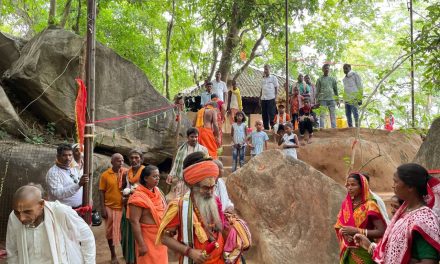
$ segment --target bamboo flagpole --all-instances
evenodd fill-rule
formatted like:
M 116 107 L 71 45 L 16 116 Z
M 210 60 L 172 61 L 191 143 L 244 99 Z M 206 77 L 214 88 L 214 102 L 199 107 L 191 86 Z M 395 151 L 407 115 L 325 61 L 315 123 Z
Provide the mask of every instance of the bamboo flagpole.
M 83 200 L 82 207 L 87 209 L 90 205 L 93 189 L 93 156 L 94 134 L 95 106 L 95 28 L 96 8 L 96 4 L 95 0 L 88 0 L 87 7 L 87 31 L 86 54 L 86 86 L 88 90 L 87 97 L 86 123 L 84 137 L 84 173 L 89 177 L 89 181 L 83 187 Z M 89 224 L 91 223 L 91 210 L 85 210 L 83 217 L 85 221 Z

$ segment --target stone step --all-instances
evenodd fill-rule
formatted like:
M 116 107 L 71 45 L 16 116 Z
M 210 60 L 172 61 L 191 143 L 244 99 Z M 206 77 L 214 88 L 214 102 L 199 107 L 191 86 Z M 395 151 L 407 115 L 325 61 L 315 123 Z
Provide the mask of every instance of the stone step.
M 232 156 L 233 152 L 233 148 L 232 145 L 227 145 L 223 144 L 222 148 L 223 148 L 222 156 Z M 248 156 L 250 155 L 250 151 L 248 147 L 246 150 L 246 154 L 244 154 Z
M 220 161 L 222 161 L 224 167 L 232 167 L 233 161 L 233 160 L 232 156 L 221 156 L 220 159 Z M 245 156 L 245 162 L 248 162 L 250 159 L 251 158 L 250 155 L 249 156 Z

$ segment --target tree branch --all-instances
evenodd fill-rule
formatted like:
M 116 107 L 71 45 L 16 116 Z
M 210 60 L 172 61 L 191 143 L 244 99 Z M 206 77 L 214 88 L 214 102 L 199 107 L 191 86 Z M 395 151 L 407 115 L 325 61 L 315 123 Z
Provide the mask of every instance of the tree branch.
M 239 41 L 241 41 L 244 35 L 244 34 L 248 32 L 256 29 L 257 27 L 258 29 L 258 25 L 250 28 L 248 28 L 243 30 L 239 35 Z
M 234 81 L 243 73 L 250 64 L 257 56 L 256 52 L 264 39 L 266 35 L 265 31 L 263 29 L 262 32 L 260 35 L 260 36 L 255 43 L 253 47 L 250 55 L 248 60 L 245 63 L 236 73 L 233 78 Z
M 56 0 L 50 0 L 49 12 L 48 25 L 53 25 L 55 24 L 56 8 Z
M 170 100 L 170 85 L 169 64 L 169 57 L 171 46 L 171 40 L 172 32 L 174 24 L 175 8 L 175 0 L 173 0 L 172 3 L 172 10 L 171 19 L 168 24 L 167 31 L 166 43 L 165 64 L 165 86 L 166 98 Z
M 213 53 L 212 51 L 213 61 L 211 67 L 210 73 L 208 77 L 208 80 L 211 80 L 213 76 L 217 65 L 218 55 L 217 35 L 216 30 L 215 29 L 213 32 Z
M 81 0 L 78 0 L 77 14 L 76 18 L 76 22 L 74 28 L 73 28 L 76 34 L 79 34 L 79 26 L 81 14 Z
M 65 5 L 62 18 L 60 24 L 61 27 L 64 28 L 68 18 L 69 18 L 70 11 L 72 2 L 72 0 L 67 0 L 66 4 Z
M 378 83 L 373 91 L 368 97 L 364 104 L 362 105 L 360 109 L 359 124 L 360 124 L 364 117 L 366 111 L 366 107 L 370 104 L 373 99 L 374 95 L 376 94 L 379 89 L 379 88 L 388 78 L 391 74 L 395 71 L 407 60 L 414 54 L 419 50 L 415 49 L 411 52 L 411 53 L 400 56 L 395 60 L 391 69 Z M 350 166 L 349 166 L 347 174 L 353 169 L 355 157 L 355 146 L 352 150 Z M 356 128 L 355 136 L 355 140 L 360 143 L 360 126 Z

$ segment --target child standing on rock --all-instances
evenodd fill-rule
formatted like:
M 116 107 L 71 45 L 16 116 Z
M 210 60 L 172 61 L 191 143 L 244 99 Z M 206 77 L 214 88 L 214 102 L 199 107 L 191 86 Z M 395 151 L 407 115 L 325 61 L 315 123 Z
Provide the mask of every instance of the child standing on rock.
M 296 159 L 297 159 L 297 155 L 296 148 L 299 148 L 299 143 L 297 135 L 293 133 L 293 126 L 291 123 L 287 123 L 284 127 L 286 132 L 280 140 L 279 139 L 278 145 L 283 147 L 283 152 L 288 156 L 290 156 Z
M 238 111 L 235 115 L 234 119 L 234 123 L 232 124 L 231 131 L 231 135 L 233 142 L 233 157 L 232 172 L 236 171 L 238 162 L 239 162 L 241 168 L 243 166 L 245 161 L 246 143 L 247 132 L 246 119 L 245 115 L 242 111 Z
M 310 145 L 313 134 L 313 125 L 316 119 L 316 116 L 312 109 L 308 98 L 307 97 L 304 101 L 304 105 L 299 111 L 299 124 L 300 136 L 302 140 L 304 140 L 304 136 L 306 131 L 307 131 L 309 135 L 307 139 L 305 139 L 305 143 L 303 143 L 304 146 L 306 142 Z
M 263 122 L 262 120 L 258 120 L 255 124 L 256 130 L 249 135 L 247 139 L 248 146 L 250 147 L 251 151 L 251 157 L 253 157 L 261 153 L 265 150 L 267 149 L 267 142 L 269 139 L 268 135 L 263 130 Z

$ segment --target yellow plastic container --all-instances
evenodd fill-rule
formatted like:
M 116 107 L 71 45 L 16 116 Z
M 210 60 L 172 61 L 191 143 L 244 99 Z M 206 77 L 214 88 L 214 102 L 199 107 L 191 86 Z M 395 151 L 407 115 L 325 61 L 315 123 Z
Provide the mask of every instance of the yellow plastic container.
M 341 117 L 337 117 L 336 122 L 337 129 L 338 128 L 344 128 L 348 127 L 347 120 L 345 118 Z

